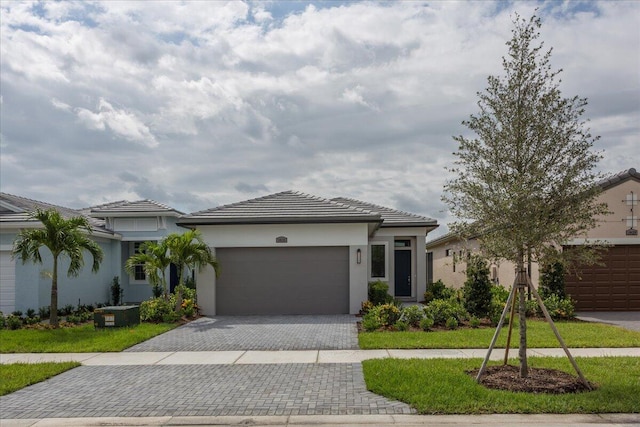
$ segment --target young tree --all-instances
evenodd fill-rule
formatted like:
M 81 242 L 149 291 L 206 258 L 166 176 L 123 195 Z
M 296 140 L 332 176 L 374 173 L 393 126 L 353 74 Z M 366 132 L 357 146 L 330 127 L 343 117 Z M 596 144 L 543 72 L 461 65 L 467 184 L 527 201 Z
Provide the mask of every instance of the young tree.
M 214 268 L 217 276 L 219 270 L 219 266 L 210 248 L 204 241 L 201 234 L 198 230 L 190 230 L 182 234 L 173 233 L 165 238 L 165 243 L 169 249 L 171 261 L 176 265 L 179 286 L 176 290 L 176 311 L 179 311 L 182 300 L 180 287 L 184 284 L 184 273 L 187 268 L 191 271 L 196 269 L 201 270 L 208 265 Z
M 24 265 L 29 259 L 35 263 L 43 263 L 40 248 L 44 246 L 50 251 L 53 257 L 53 265 L 51 291 L 50 316 L 50 324 L 56 329 L 59 325 L 57 313 L 58 301 L 58 262 L 61 255 L 66 255 L 70 261 L 67 273 L 69 277 L 78 276 L 84 265 L 83 251 L 88 251 L 93 259 L 92 272 L 97 272 L 104 255 L 98 244 L 85 235 L 93 233 L 87 218 L 79 216 L 66 219 L 55 209 L 45 210 L 37 209 L 31 216 L 41 222 L 44 228 L 24 229 L 19 233 L 14 242 L 13 255 L 21 259 Z
M 125 264 L 125 270 L 130 274 L 134 274 L 137 266 L 141 265 L 150 283 L 155 286 L 160 286 L 166 298 L 168 294 L 166 275 L 166 271 L 171 263 L 171 259 L 169 255 L 169 249 L 164 239 L 158 243 L 149 241 L 140 245 L 138 253 L 129 257 Z
M 508 259 L 516 264 L 518 272 L 516 287 L 518 292 L 520 325 L 520 375 L 525 378 L 528 374 L 526 355 L 526 318 L 525 291 L 529 285 L 525 267 L 527 261 L 540 261 L 550 249 L 582 234 L 596 225 L 595 216 L 607 213 L 606 205 L 597 203 L 600 176 L 594 170 L 601 155 L 591 150 L 597 138 L 591 135 L 582 117 L 587 100 L 579 97 L 565 98 L 560 92 L 558 75 L 562 70 L 553 71 L 550 64 L 551 50 L 543 51 L 543 42 L 538 43 L 541 20 L 535 15 L 528 20 L 515 16 L 511 40 L 507 42 L 508 54 L 503 60 L 504 76 L 488 76 L 488 86 L 484 92 L 478 92 L 479 112 L 462 123 L 476 135 L 453 137 L 458 143 L 455 166 L 449 169 L 457 177 L 447 182 L 443 198 L 459 221 L 451 226 L 453 230 L 463 236 L 481 235 L 482 250 L 489 259 Z M 594 259 L 595 249 L 586 245 L 579 251 L 569 251 L 573 254 L 581 253 L 583 259 Z

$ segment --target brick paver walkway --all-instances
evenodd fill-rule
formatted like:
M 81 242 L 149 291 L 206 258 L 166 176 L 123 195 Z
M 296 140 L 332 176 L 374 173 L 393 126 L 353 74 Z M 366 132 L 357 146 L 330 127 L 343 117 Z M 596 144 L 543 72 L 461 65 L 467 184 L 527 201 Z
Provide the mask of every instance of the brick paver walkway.
M 2 419 L 34 418 L 175 416 L 266 415 L 377 414 L 406 414 L 413 413 L 408 405 L 387 399 L 367 391 L 364 382 L 361 364 L 344 364 L 225 365 L 125 366 L 84 366 L 68 371 L 49 380 L 1 397 Z
M 126 350 L 135 352 L 150 351 L 216 351 L 239 350 L 326 350 L 358 349 L 356 322 L 357 318 L 352 315 L 290 315 L 288 316 L 217 316 L 213 318 L 201 318 Z

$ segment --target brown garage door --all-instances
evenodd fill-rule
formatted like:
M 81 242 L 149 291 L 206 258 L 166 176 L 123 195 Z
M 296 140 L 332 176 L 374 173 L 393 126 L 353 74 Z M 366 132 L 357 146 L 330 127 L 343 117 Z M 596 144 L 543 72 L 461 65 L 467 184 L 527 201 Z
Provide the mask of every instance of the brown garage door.
M 566 292 L 577 301 L 576 309 L 587 311 L 627 311 L 640 310 L 640 245 L 621 245 L 608 248 L 601 261 L 605 265 L 583 266 L 580 270 L 580 278 L 574 274 L 566 276 Z
M 220 266 L 220 276 L 216 283 L 216 312 L 220 315 L 289 314 L 345 314 L 349 312 L 349 256 L 348 247 L 289 247 L 285 248 L 220 248 L 216 250 L 216 256 Z

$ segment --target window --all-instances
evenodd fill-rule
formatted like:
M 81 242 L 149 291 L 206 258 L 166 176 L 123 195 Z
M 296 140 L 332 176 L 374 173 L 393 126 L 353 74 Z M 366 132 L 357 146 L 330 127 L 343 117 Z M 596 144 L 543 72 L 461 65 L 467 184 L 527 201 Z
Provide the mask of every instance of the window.
M 379 278 L 383 279 L 386 278 L 386 244 L 371 244 L 370 248 L 371 258 L 371 278 Z
M 409 240 L 397 240 L 394 242 L 394 246 L 397 248 L 411 247 L 411 241 Z
M 453 253 L 452 249 L 446 249 L 445 252 L 445 256 L 448 257 L 453 255 Z
M 134 272 L 132 279 L 137 282 L 142 282 L 146 281 L 146 274 L 144 270 L 144 264 L 136 264 Z M 133 254 L 138 254 L 140 251 L 140 245 L 144 242 L 134 242 L 133 245 Z

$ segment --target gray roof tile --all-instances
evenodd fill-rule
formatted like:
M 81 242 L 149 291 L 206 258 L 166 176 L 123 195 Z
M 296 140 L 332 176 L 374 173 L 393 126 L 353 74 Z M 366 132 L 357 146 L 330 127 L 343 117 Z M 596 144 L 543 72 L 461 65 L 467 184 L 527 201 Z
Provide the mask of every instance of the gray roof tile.
M 640 173 L 633 168 L 622 171 L 603 180 L 598 183 L 601 187 L 605 190 L 626 181 L 630 179 L 640 180 Z
M 95 231 L 99 231 L 104 233 L 115 234 L 105 228 L 104 220 L 89 217 L 81 211 L 48 203 L 6 193 L 1 192 L 0 195 L 0 201 L 11 207 L 0 206 L 0 222 L 5 224 L 27 222 L 39 222 L 30 217 L 31 213 L 38 209 L 46 210 L 51 209 L 57 210 L 63 217 L 67 219 L 72 217 L 83 216 L 87 217 L 91 226 Z
M 419 226 L 437 226 L 437 221 L 434 219 L 394 209 L 365 202 L 348 198 L 339 197 L 332 200 L 337 202 L 372 211 L 378 212 L 383 220 L 381 227 L 396 227 Z
M 180 223 L 189 224 L 204 224 L 253 223 L 257 224 L 278 223 L 306 223 L 329 222 L 380 222 L 381 218 L 377 212 L 298 192 L 290 191 L 286 191 L 266 196 L 193 213 L 182 217 Z
M 117 201 L 87 208 L 83 210 L 93 216 L 105 216 L 129 214 L 138 214 L 142 213 L 159 214 L 172 214 L 175 216 L 183 215 L 183 213 L 167 205 L 149 199 L 145 199 L 131 202 L 126 200 Z

